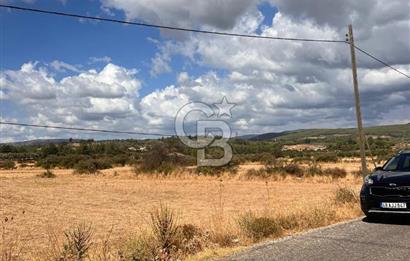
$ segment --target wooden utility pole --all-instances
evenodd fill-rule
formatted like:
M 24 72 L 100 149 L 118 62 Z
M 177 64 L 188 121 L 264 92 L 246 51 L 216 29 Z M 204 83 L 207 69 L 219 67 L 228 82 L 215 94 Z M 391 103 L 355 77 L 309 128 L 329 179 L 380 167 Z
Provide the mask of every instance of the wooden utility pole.
M 348 43 L 350 44 L 351 58 L 352 68 L 353 82 L 355 98 L 356 112 L 357 123 L 360 149 L 361 165 L 362 176 L 367 175 L 368 171 L 367 168 L 365 150 L 365 137 L 363 129 L 362 118 L 359 89 L 357 77 L 357 72 L 354 41 L 353 33 L 353 29 L 351 23 L 348 27 Z

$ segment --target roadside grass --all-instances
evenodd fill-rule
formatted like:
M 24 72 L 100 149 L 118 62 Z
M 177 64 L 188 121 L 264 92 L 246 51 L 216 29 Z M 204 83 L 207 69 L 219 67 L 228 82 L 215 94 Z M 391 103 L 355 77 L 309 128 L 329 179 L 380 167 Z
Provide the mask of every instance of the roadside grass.
M 49 233 L 49 245 L 42 257 L 50 260 L 99 260 L 103 261 L 118 260 L 206 260 L 231 254 L 253 243 L 276 238 L 297 232 L 328 225 L 354 216 L 345 217 L 337 215 L 339 205 L 329 202 L 319 207 L 295 212 L 291 214 L 283 214 L 262 212 L 258 213 L 250 211 L 242 214 L 237 218 L 237 229 L 223 229 L 210 226 L 204 229 L 191 224 L 181 224 L 173 209 L 162 205 L 150 213 L 151 217 L 147 229 L 140 232 L 117 244 L 113 244 L 108 237 L 97 239 L 92 224 L 81 223 L 70 228 L 60 235 Z M 2 260 L 14 260 L 19 254 L 13 245 L 2 249 Z M 112 232 L 108 231 L 107 236 Z M 348 208 L 345 204 L 343 208 Z
M 338 187 L 335 194 L 335 202 L 338 204 L 357 204 L 359 201 L 359 197 L 358 195 L 352 188 L 348 187 Z

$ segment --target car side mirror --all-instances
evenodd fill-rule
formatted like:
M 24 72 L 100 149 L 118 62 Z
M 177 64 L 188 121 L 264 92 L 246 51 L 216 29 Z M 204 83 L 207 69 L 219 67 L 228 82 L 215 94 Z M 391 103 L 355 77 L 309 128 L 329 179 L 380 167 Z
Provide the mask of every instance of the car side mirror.
M 373 170 L 376 171 L 382 171 L 383 169 L 383 167 L 377 167 Z

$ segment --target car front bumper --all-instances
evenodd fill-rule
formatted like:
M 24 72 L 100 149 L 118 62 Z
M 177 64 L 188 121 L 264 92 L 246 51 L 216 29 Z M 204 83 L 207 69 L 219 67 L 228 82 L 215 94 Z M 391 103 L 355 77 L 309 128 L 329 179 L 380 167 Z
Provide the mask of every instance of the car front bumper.
M 370 194 L 370 191 L 368 187 L 362 188 L 360 198 L 361 207 L 362 211 L 366 214 L 371 213 L 378 213 L 385 214 L 383 213 L 400 214 L 410 214 L 410 197 L 394 196 L 378 196 Z M 403 209 L 392 209 L 382 208 L 381 205 L 382 202 L 389 202 L 406 203 L 407 208 Z

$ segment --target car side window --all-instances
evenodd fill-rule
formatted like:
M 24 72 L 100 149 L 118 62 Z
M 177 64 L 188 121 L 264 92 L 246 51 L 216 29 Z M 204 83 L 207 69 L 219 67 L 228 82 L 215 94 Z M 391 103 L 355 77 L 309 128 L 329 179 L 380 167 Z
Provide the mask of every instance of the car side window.
M 410 170 L 410 155 L 406 155 L 403 162 L 402 170 L 406 171 Z
M 387 162 L 387 163 L 384 168 L 385 171 L 395 171 L 397 170 L 400 159 L 401 158 L 397 156 L 392 158 Z

